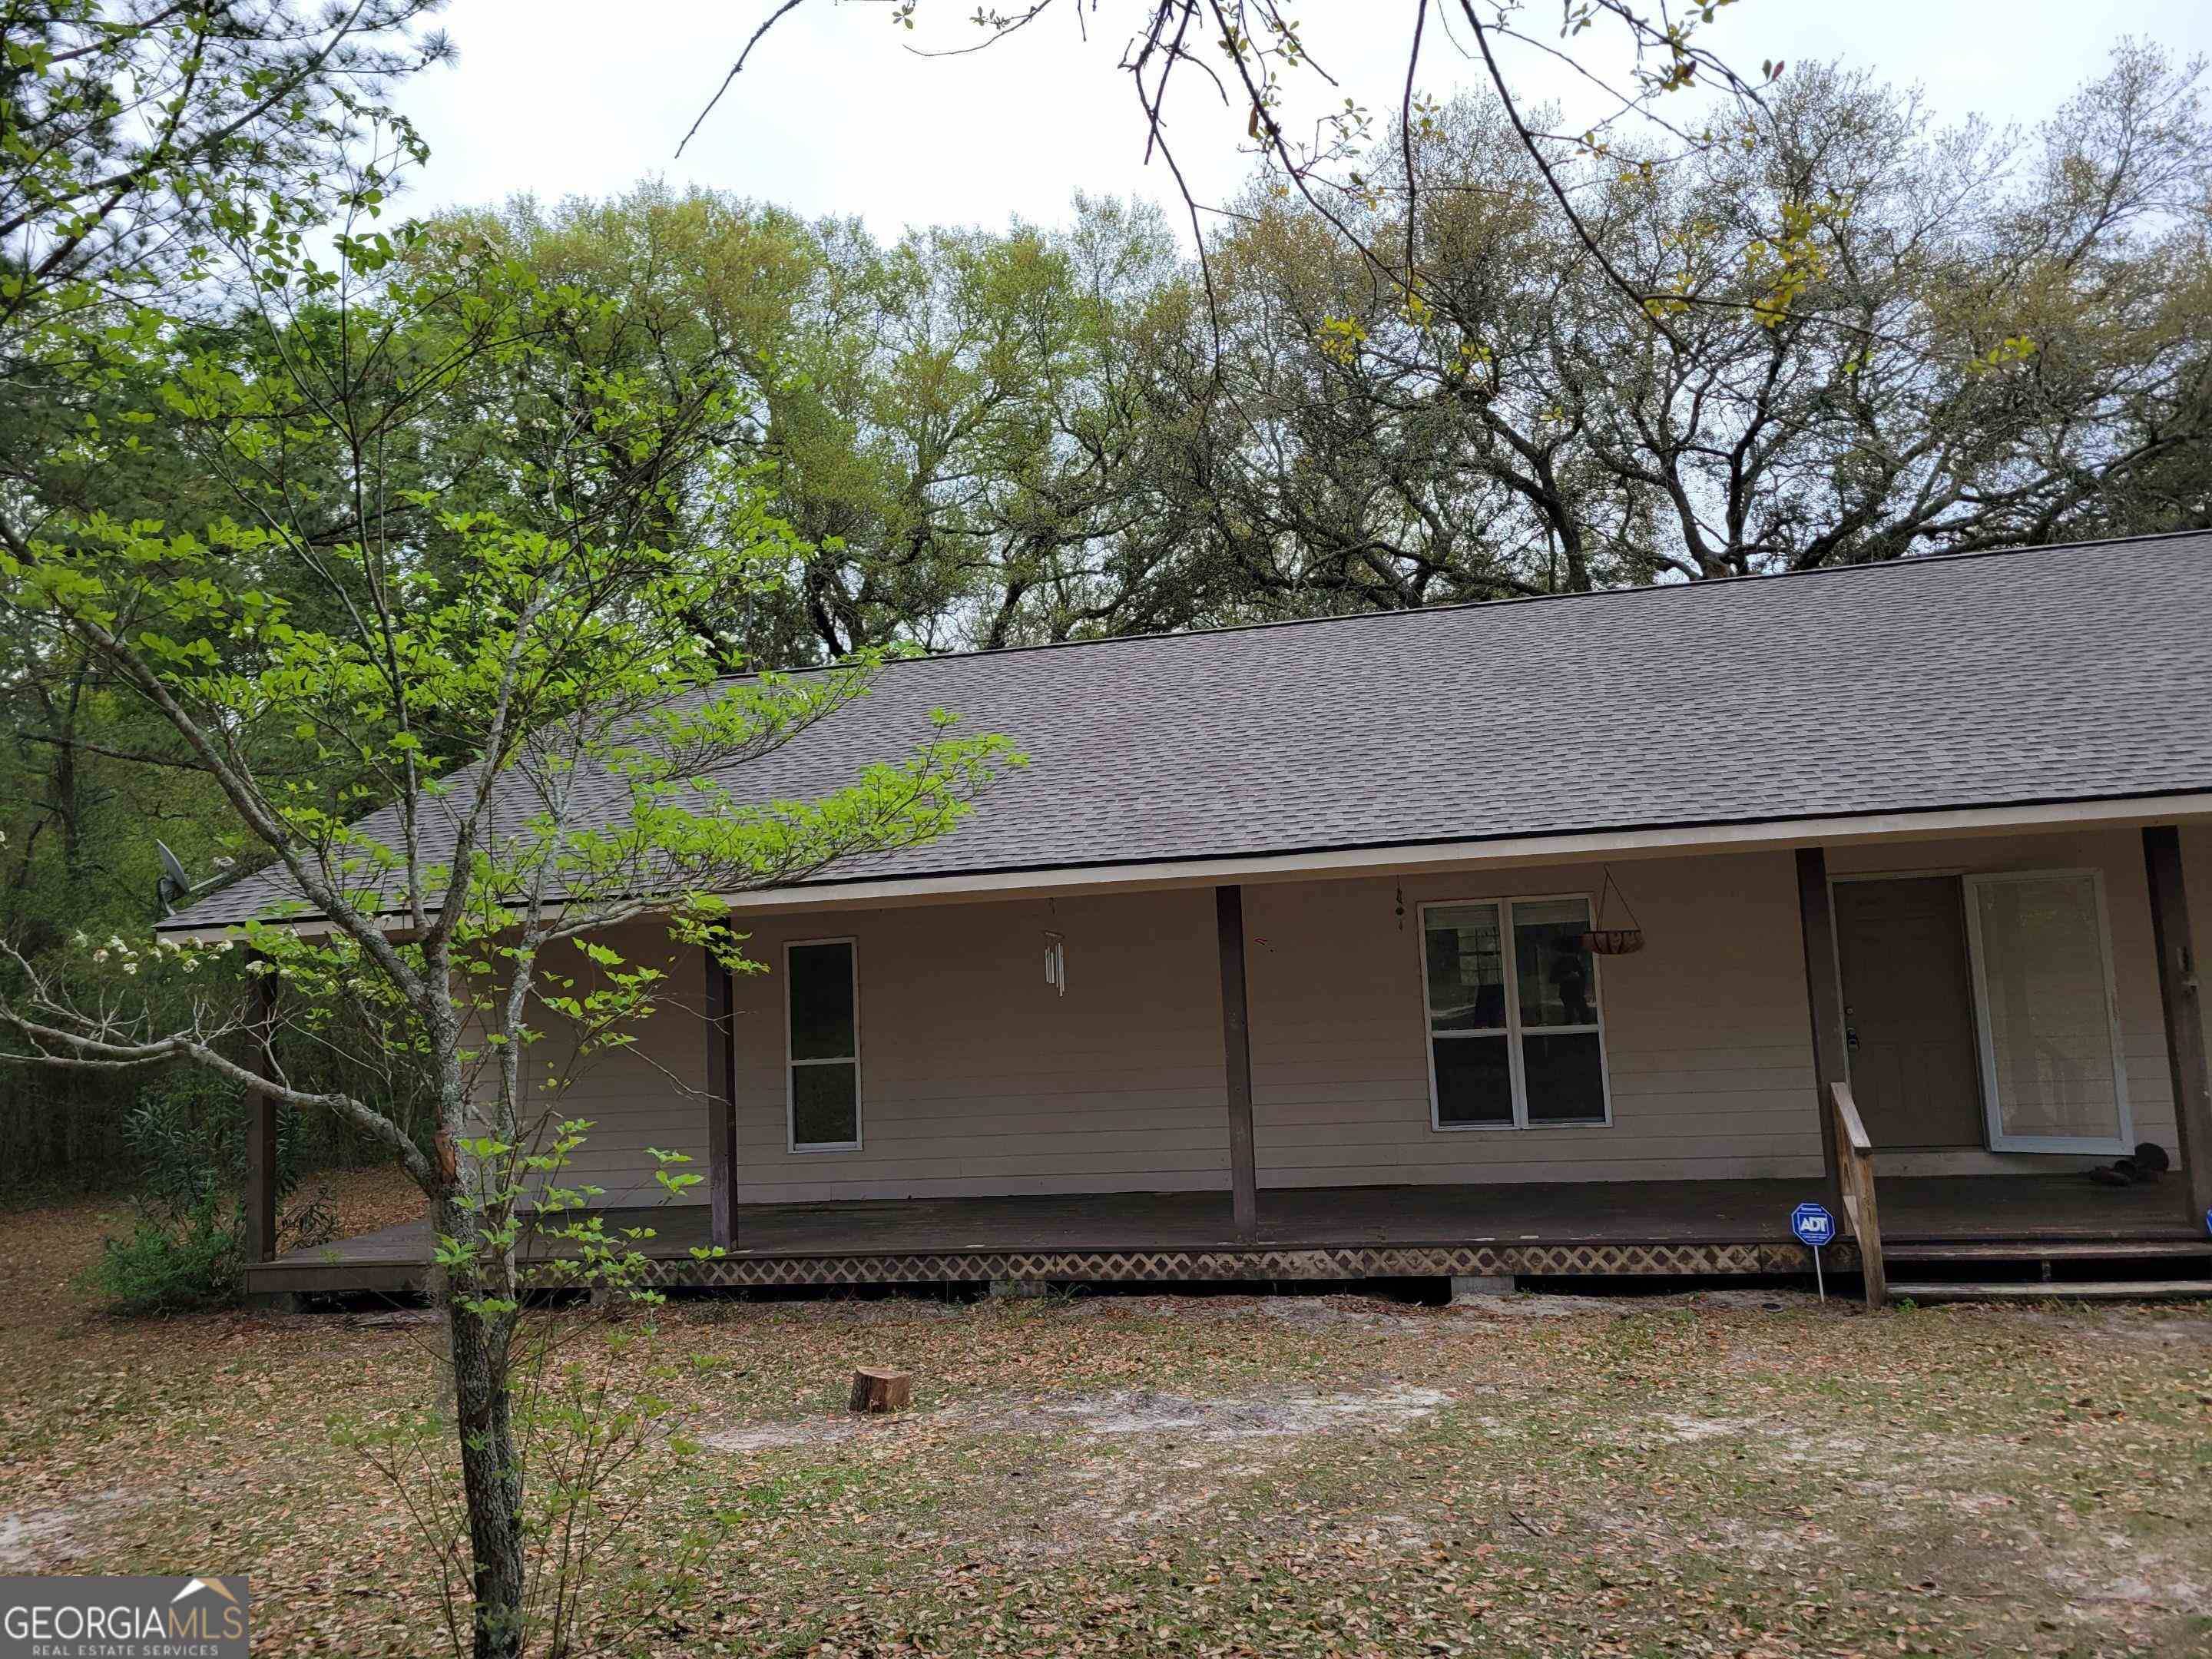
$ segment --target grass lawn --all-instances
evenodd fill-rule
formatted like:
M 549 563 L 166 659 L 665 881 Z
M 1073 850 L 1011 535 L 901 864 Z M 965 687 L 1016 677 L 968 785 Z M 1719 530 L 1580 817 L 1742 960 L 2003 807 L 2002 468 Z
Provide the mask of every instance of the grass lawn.
M 2212 1652 L 2212 1328 L 2204 1310 L 1904 1309 L 1877 1318 L 1796 1295 L 1729 1295 L 1425 1310 L 1357 1298 L 1060 1299 L 949 1306 L 918 1301 L 679 1304 L 660 1322 L 678 1348 L 728 1356 L 725 1369 L 677 1385 L 684 1430 L 708 1443 L 685 1474 L 641 1499 L 642 1536 L 713 1513 L 729 1528 L 702 1590 L 646 1627 L 640 1646 L 664 1654 L 2088 1654 Z M 237 1313 L 125 1322 L 102 1316 L 67 1281 L 97 1246 L 97 1205 L 0 1213 L 0 1571 L 246 1571 L 253 1583 L 258 1653 L 434 1651 L 434 1594 L 399 1503 L 324 1426 L 333 1411 L 367 1418 L 436 1398 L 423 1323 Z M 878 1361 L 916 1373 L 915 1408 L 891 1419 L 853 1420 L 841 1408 L 852 1366 Z M 340 1198 L 356 1225 L 383 1217 L 390 1188 L 357 1180 Z

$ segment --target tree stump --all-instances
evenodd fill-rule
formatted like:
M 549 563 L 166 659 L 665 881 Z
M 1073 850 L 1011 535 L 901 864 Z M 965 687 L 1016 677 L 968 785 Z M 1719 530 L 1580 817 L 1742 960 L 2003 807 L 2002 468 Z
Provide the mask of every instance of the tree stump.
M 911 1404 L 913 1380 L 910 1373 L 864 1366 L 855 1370 L 848 1403 L 851 1412 L 867 1413 L 891 1413 L 905 1408 Z

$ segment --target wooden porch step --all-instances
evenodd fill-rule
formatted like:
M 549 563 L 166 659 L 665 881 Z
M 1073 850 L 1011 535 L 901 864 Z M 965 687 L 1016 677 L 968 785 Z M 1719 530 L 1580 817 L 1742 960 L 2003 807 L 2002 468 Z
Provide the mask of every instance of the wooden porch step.
M 1892 1300 L 1909 1299 L 1917 1303 L 2067 1300 L 2099 1301 L 2212 1298 L 2212 1278 L 2170 1280 L 1909 1283 L 1892 1280 L 1887 1288 Z
M 1885 1255 L 1890 1261 L 1939 1262 L 2149 1260 L 2185 1258 L 2212 1258 L 2212 1237 L 2201 1240 L 2033 1240 L 1917 1243 L 1890 1241 L 1885 1243 Z

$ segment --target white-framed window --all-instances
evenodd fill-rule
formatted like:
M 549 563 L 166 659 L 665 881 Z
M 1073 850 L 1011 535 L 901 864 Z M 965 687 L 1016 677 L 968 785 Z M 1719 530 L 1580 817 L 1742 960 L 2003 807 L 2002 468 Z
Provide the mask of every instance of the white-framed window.
M 1420 906 L 1425 1010 L 1426 1013 L 1432 1129 L 1443 1130 L 1606 1125 L 1611 1121 L 1596 963 L 1583 937 L 1592 926 L 1588 895 L 1443 902 Z
M 787 1096 L 789 1148 L 793 1152 L 850 1152 L 862 1146 L 856 941 L 850 938 L 789 941 L 784 951 L 787 1042 Z
M 1963 878 L 1990 1147 L 2003 1152 L 2103 1153 L 2131 1150 L 2133 1139 L 2102 873 L 2094 867 L 1969 874 Z

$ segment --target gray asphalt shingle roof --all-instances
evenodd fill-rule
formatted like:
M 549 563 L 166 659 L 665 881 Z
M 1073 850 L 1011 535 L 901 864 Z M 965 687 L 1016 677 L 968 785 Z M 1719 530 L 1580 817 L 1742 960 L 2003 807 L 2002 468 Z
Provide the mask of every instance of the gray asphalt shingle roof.
M 1031 757 L 957 832 L 933 845 L 840 867 L 832 880 L 922 876 L 2212 790 L 2212 534 L 2185 534 L 1751 579 L 930 659 L 891 665 L 866 697 L 739 775 L 761 798 L 819 795 L 849 781 L 860 765 L 908 751 L 936 707 L 958 712 L 964 729 L 1006 732 Z M 253 914 L 281 890 L 266 872 L 209 896 L 171 925 L 204 927 Z

